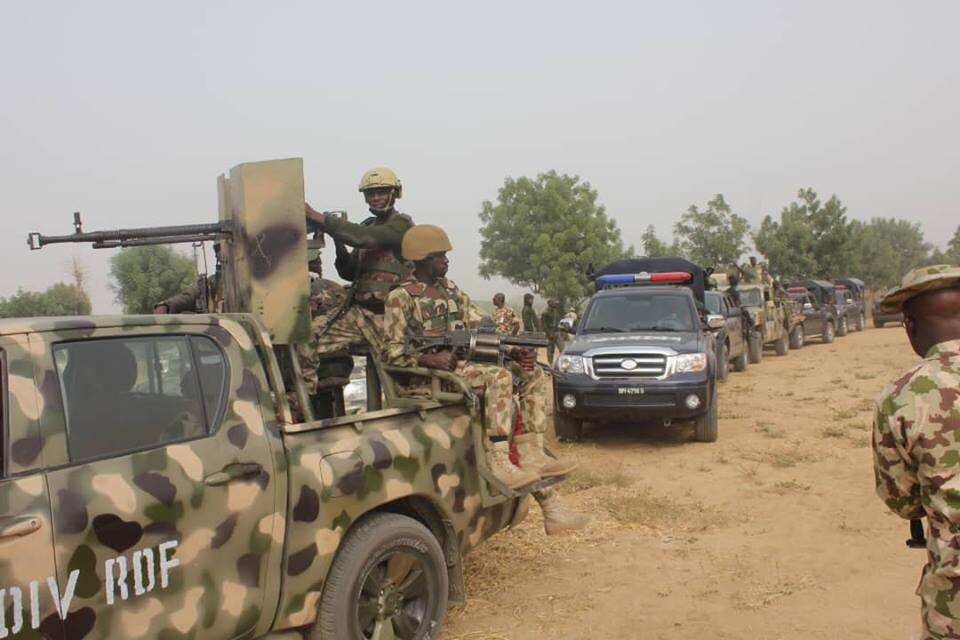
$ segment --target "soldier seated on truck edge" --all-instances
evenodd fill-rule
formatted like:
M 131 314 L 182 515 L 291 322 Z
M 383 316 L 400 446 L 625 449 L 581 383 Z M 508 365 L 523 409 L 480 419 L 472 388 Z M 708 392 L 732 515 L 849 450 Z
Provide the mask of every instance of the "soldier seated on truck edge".
M 547 377 L 536 365 L 536 353 L 522 349 L 515 356 L 524 372 L 517 398 L 513 392 L 513 376 L 507 369 L 495 365 L 461 361 L 453 351 L 418 352 L 410 347 L 407 336 L 438 335 L 454 330 L 477 329 L 481 320 L 481 313 L 466 294 L 447 278 L 448 260 L 446 254 L 452 246 L 445 232 L 434 225 L 416 225 L 405 234 L 402 243 L 402 256 L 414 264 L 414 271 L 387 298 L 384 323 L 385 339 L 384 361 L 394 366 L 417 366 L 454 372 L 472 386 L 483 389 L 485 407 L 484 418 L 486 458 L 492 473 L 512 489 L 529 486 L 541 478 L 566 475 L 577 465 L 555 459 L 544 452 L 543 439 L 547 417 Z M 547 534 L 585 527 L 590 517 L 564 508 L 555 489 L 533 492 L 544 513 Z M 515 427 L 514 412 L 518 407 L 525 432 L 514 437 L 519 464 L 512 461 L 508 438 Z
M 308 229 L 325 233 L 333 238 L 336 248 L 336 269 L 341 277 L 352 283 L 344 303 L 332 308 L 325 305 L 313 314 L 309 341 L 298 346 L 297 350 L 308 394 L 315 395 L 323 372 L 316 372 L 323 360 L 342 358 L 358 347 L 369 347 L 371 353 L 379 353 L 383 347 L 383 323 L 384 303 L 389 292 L 410 273 L 410 266 L 401 257 L 401 242 L 404 234 L 413 224 L 410 217 L 397 211 L 394 204 L 402 195 L 402 183 L 391 169 L 382 167 L 369 170 L 362 175 L 359 188 L 373 216 L 358 224 L 349 222 L 335 215 L 317 211 L 305 204 Z

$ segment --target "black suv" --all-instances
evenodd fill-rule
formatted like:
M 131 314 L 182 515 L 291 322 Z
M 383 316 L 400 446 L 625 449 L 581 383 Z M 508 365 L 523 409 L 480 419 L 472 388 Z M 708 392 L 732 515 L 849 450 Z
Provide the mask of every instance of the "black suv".
M 705 291 L 705 304 L 709 314 L 723 316 L 725 320 L 724 328 L 712 330 L 716 337 L 718 368 L 718 376 L 721 382 L 726 381 L 729 374 L 729 365 L 733 366 L 734 371 L 740 372 L 745 371 L 748 365 L 748 333 L 747 328 L 752 325 L 744 320 L 743 311 L 728 293 L 718 291 Z
M 657 417 L 668 425 L 674 420 L 694 420 L 697 441 L 710 442 L 717 440 L 718 418 L 716 340 L 710 330 L 723 328 L 725 318 L 706 314 L 703 302 L 705 271 L 693 263 L 680 259 L 662 258 L 618 261 L 594 276 L 599 291 L 590 299 L 574 336 L 558 358 L 553 379 L 555 402 L 555 426 L 558 437 L 567 440 L 580 439 L 584 422 L 635 421 Z
M 832 343 L 836 334 L 836 317 L 826 305 L 821 305 L 806 287 L 799 286 L 792 286 L 787 289 L 788 295 L 796 307 L 803 314 L 802 327 L 802 342 L 797 346 L 801 346 L 813 337 L 820 337 L 824 343 Z
M 872 306 L 872 317 L 875 328 L 883 328 L 886 323 L 903 323 L 903 314 L 898 312 L 885 312 L 880 309 L 880 302 L 885 295 L 878 295 Z M 896 288 L 886 291 L 888 293 Z
M 865 290 L 865 285 L 863 281 L 856 278 L 837 278 L 833 280 L 838 292 L 842 292 L 844 297 L 846 307 L 847 323 L 850 328 L 856 331 L 863 331 L 866 326 L 866 307 L 864 298 Z

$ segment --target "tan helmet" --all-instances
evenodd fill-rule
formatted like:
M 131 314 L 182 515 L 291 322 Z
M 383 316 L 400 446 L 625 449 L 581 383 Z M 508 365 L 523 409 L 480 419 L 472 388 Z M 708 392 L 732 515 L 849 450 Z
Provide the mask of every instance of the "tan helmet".
M 452 246 L 448 237 L 443 229 L 434 225 L 425 224 L 412 226 L 403 236 L 401 246 L 401 253 L 403 258 L 410 261 L 417 261 L 425 259 L 429 254 L 437 252 L 444 252 L 452 250 Z
M 394 188 L 398 199 L 402 196 L 402 185 L 399 179 L 393 171 L 386 167 L 376 167 L 365 172 L 362 177 L 359 186 L 359 191 L 363 192 L 370 189 L 390 187 Z

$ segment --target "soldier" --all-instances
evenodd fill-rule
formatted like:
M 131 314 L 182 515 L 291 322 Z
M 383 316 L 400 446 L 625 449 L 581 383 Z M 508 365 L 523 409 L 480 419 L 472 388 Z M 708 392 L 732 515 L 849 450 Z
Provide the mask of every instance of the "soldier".
M 518 335 L 522 329 L 521 321 L 513 309 L 509 307 L 505 304 L 505 297 L 503 293 L 496 293 L 493 298 L 494 310 L 493 315 L 493 319 L 497 327 L 498 333 L 509 335 Z
M 550 298 L 547 303 L 547 308 L 541 316 L 541 323 L 543 330 L 549 342 L 548 349 L 548 362 L 552 365 L 557 348 L 559 335 L 558 325 L 561 318 L 559 301 Z
M 406 338 L 412 335 L 435 335 L 458 329 L 477 329 L 482 315 L 468 296 L 446 277 L 448 262 L 446 254 L 452 247 L 444 230 L 432 225 L 419 225 L 412 228 L 403 239 L 403 256 L 414 263 L 414 273 L 390 293 L 386 303 L 384 360 L 395 366 L 416 366 L 455 372 L 472 386 L 483 389 L 485 408 L 484 423 L 486 456 L 491 472 L 513 490 L 528 486 L 543 477 L 564 475 L 575 468 L 575 464 L 560 461 L 546 454 L 542 446 L 547 417 L 547 377 L 536 365 L 536 354 L 528 350 L 521 350 L 513 356 L 524 371 L 517 399 L 513 396 L 513 375 L 506 369 L 494 365 L 460 361 L 452 351 L 419 353 L 409 347 Z M 534 496 L 542 508 L 547 534 L 585 527 L 590 517 L 565 509 L 555 490 L 534 491 Z M 514 409 L 518 407 L 526 433 L 515 437 L 520 466 L 511 461 L 507 438 L 514 429 Z
M 218 242 L 213 242 L 213 248 L 216 260 L 216 266 L 214 274 L 206 276 L 199 276 L 196 281 L 183 291 L 157 303 L 154 308 L 154 314 L 209 313 L 220 313 L 223 309 L 223 295 L 221 275 L 220 247 Z M 201 289 L 202 279 L 206 277 L 205 292 Z
M 913 348 L 924 360 L 886 387 L 877 401 L 873 435 L 874 463 L 877 492 L 891 510 L 903 518 L 928 520 L 927 559 L 917 591 L 921 604 L 924 639 L 960 638 L 960 599 L 957 586 L 960 582 L 960 445 L 956 438 L 960 425 L 960 266 L 940 265 L 913 270 L 905 276 L 900 287 L 887 294 L 880 303 L 884 312 L 903 312 L 905 330 Z
M 522 311 L 523 330 L 527 332 L 540 332 L 541 330 L 539 319 L 533 307 L 534 298 L 534 294 L 526 293 L 523 298 L 524 304 Z
M 346 303 L 331 311 L 314 314 L 310 341 L 297 347 L 309 394 L 315 395 L 318 381 L 315 371 L 321 360 L 331 357 L 344 357 L 352 348 L 368 345 L 373 352 L 380 352 L 383 347 L 382 332 L 384 305 L 388 292 L 410 273 L 409 265 L 404 262 L 400 254 L 401 241 L 404 233 L 413 225 L 411 218 L 395 210 L 395 201 L 402 196 L 402 185 L 392 170 L 380 167 L 363 173 L 359 187 L 373 216 L 358 224 L 349 222 L 335 215 L 318 212 L 306 205 L 307 226 L 330 235 L 335 241 L 337 254 L 335 265 L 340 276 L 352 283 Z
M 762 275 L 761 272 L 762 267 L 758 265 L 756 256 L 751 256 L 749 259 L 749 264 L 744 265 L 740 268 L 741 278 L 741 282 L 745 284 L 760 284 Z

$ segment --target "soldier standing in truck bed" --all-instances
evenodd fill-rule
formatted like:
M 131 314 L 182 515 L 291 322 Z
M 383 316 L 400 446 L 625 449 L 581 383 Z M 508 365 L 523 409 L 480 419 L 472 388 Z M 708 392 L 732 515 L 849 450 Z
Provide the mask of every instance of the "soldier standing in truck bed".
M 518 335 L 521 331 L 523 327 L 520 319 L 514 310 L 505 304 L 505 295 L 502 293 L 496 293 L 493 298 L 494 309 L 493 314 L 493 320 L 497 327 L 497 332 L 506 335 Z
M 223 292 L 221 272 L 220 247 L 218 242 L 213 242 L 213 248 L 216 259 L 216 268 L 213 275 L 200 275 L 195 282 L 186 289 L 172 296 L 157 303 L 154 308 L 154 314 L 207 313 L 221 313 L 223 309 Z M 200 287 L 203 283 L 201 279 L 205 279 L 205 287 Z
M 306 204 L 306 215 L 309 228 L 326 233 L 334 239 L 336 247 L 336 269 L 342 278 L 352 283 L 346 303 L 331 312 L 314 314 L 310 340 L 297 348 L 309 394 L 315 394 L 317 383 L 316 368 L 323 359 L 347 355 L 353 348 L 367 346 L 376 354 L 384 348 L 382 335 L 384 304 L 389 291 L 410 273 L 410 267 L 401 257 L 401 242 L 404 234 L 413 224 L 410 217 L 395 210 L 395 201 L 402 196 L 402 186 L 394 171 L 380 166 L 363 173 L 359 187 L 373 216 L 358 224 L 345 221 L 337 216 L 316 211 Z

